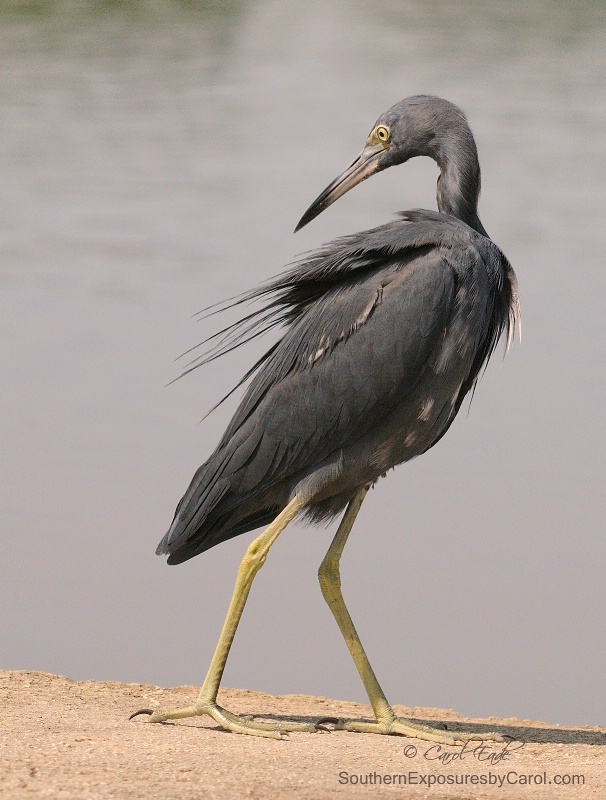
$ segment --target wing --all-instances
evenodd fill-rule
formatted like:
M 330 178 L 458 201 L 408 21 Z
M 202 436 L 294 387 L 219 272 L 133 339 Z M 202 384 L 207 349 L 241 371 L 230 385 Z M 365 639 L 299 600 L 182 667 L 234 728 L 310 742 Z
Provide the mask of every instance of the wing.
M 413 391 L 438 340 L 442 337 L 450 319 L 455 282 L 453 273 L 437 251 L 425 251 L 391 259 L 366 275 L 356 277 L 327 292 L 298 317 L 257 374 L 218 447 L 224 447 L 246 433 L 261 429 L 265 439 L 288 448 L 288 472 L 292 473 L 324 460 L 336 449 L 345 447 L 361 437 L 407 394 Z M 275 478 L 273 469 L 266 474 L 267 479 Z
M 170 563 L 178 563 L 177 549 L 188 557 L 238 533 L 257 527 L 273 517 L 276 508 L 268 510 L 266 497 L 277 487 L 288 487 L 321 468 L 357 440 L 365 438 L 403 397 L 414 390 L 431 352 L 448 324 L 454 288 L 453 274 L 436 253 L 422 253 L 384 263 L 380 269 L 331 290 L 299 316 L 262 365 L 213 456 L 200 468 L 179 506 L 172 526 L 157 551 L 172 553 Z
M 286 322 L 285 334 L 245 377 L 256 374 L 214 454 L 198 471 L 177 510 L 174 523 L 157 550 L 172 553 L 170 563 L 176 563 L 231 537 L 270 521 L 293 487 L 307 476 L 324 468 L 331 469 L 343 451 L 368 440 L 397 405 L 405 403 L 432 364 L 432 354 L 444 339 L 454 315 L 463 316 L 457 286 L 480 271 L 485 282 L 490 271 L 467 226 L 440 215 L 429 214 L 417 222 L 399 222 L 334 242 L 312 256 L 310 260 L 244 299 L 270 294 L 272 300 L 259 313 L 246 318 L 246 336 L 256 335 L 255 328 Z M 240 343 L 233 335 L 218 355 Z M 469 376 L 459 375 L 456 389 Z M 479 311 L 482 317 L 491 312 L 488 308 Z M 472 353 L 468 364 L 476 363 Z M 456 245 L 456 261 L 451 257 Z

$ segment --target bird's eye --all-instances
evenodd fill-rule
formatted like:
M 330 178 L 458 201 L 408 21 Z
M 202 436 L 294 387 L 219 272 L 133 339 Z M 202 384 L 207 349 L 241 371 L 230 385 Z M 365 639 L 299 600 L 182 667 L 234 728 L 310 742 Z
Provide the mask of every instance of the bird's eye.
M 376 128 L 375 131 L 376 138 L 381 142 L 385 143 L 389 141 L 390 134 L 389 129 L 385 126 L 381 125 Z

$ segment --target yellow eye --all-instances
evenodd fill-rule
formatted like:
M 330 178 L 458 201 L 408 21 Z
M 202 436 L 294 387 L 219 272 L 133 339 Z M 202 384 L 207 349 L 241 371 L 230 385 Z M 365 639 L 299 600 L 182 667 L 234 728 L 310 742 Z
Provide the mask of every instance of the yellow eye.
M 389 141 L 390 133 L 389 129 L 385 126 L 381 125 L 376 128 L 375 131 L 376 138 L 381 142 L 385 143 Z

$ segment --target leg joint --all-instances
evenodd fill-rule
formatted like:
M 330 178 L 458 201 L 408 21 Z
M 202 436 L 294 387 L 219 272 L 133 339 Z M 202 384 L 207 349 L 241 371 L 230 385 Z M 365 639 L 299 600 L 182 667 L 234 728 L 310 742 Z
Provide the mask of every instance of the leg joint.
M 334 587 L 340 589 L 341 585 L 339 562 L 335 560 L 325 558 L 321 564 L 318 571 L 318 579 L 324 595 L 327 589 Z
M 248 571 L 252 571 L 256 573 L 264 564 L 267 556 L 267 550 L 264 548 L 259 546 L 257 542 L 253 541 L 247 550 L 241 562 L 241 569 L 243 568 Z

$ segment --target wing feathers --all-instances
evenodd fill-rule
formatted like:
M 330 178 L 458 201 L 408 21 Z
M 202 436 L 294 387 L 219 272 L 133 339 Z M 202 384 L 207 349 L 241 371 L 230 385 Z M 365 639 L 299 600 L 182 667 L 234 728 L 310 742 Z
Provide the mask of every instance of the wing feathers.
M 448 342 L 463 362 L 470 339 L 465 334 L 465 321 L 471 313 L 481 316 L 484 339 L 474 344 L 473 365 L 460 397 L 468 391 L 508 322 L 511 331 L 517 318 L 517 294 L 509 266 L 494 244 L 452 217 L 414 210 L 403 215 L 400 221 L 330 243 L 267 285 L 239 297 L 232 306 L 250 300 L 270 298 L 263 307 L 209 340 L 217 345 L 190 365 L 190 370 L 225 353 L 278 324 L 287 325 L 283 336 L 244 377 L 253 379 L 214 454 L 198 471 L 178 508 L 173 524 L 157 550 L 171 553 L 174 563 L 254 526 L 257 521 L 271 517 L 270 497 L 278 498 L 319 469 L 331 476 L 343 450 L 367 441 L 388 416 L 414 392 L 428 370 L 439 371 L 436 356 L 454 318 L 462 325 Z M 487 308 L 477 310 L 476 280 L 489 284 Z

